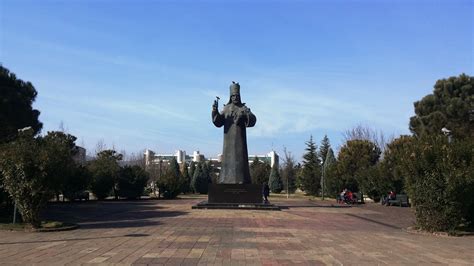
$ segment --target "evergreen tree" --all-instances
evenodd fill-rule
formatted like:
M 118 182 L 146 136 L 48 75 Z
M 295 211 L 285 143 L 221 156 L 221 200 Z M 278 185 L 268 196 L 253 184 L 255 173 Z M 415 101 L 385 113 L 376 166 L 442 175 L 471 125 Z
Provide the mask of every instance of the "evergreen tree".
M 317 146 L 314 142 L 311 135 L 309 142 L 308 140 L 305 144 L 307 145 L 306 152 L 303 157 L 303 164 L 300 177 L 300 181 L 301 189 L 307 193 L 305 194 L 313 195 L 317 195 L 320 189 L 321 169 L 321 163 L 318 157 L 317 150 Z
M 321 145 L 318 152 L 319 157 L 321 161 L 321 165 L 324 165 L 326 158 L 328 152 L 331 147 L 329 139 L 327 136 L 328 135 L 325 135 L 321 142 Z
M 91 174 L 85 166 L 77 165 L 71 169 L 72 172 L 73 173 L 65 177 L 63 187 L 63 196 L 71 201 L 76 199 L 86 190 L 90 187 L 91 182 L 92 178 Z
M 452 136 L 457 139 L 474 138 L 474 113 L 473 109 L 474 103 L 474 77 L 462 74 L 458 77 L 450 77 L 447 79 L 438 80 L 434 86 L 433 94 L 426 95 L 423 99 L 414 103 L 415 111 L 415 116 L 411 117 L 410 122 L 410 129 L 417 137 L 425 134 L 430 134 L 441 135 L 441 128 L 447 128 L 452 132 Z
M 36 98 L 37 92 L 32 83 L 17 79 L 16 75 L 12 73 L 6 68 L 0 65 L 0 97 L 1 101 L 0 106 L 0 143 L 11 141 L 18 135 L 18 129 L 21 129 L 25 127 L 31 127 L 35 136 L 42 129 L 42 124 L 38 119 L 40 112 L 32 107 L 32 105 Z
M 193 161 L 191 164 L 191 167 L 194 166 L 193 173 L 193 175 L 191 179 L 191 189 L 193 193 L 198 193 L 198 191 L 196 189 L 197 180 L 202 173 L 201 165 L 198 163 L 199 164 L 195 164 Z
M 121 168 L 120 175 L 118 182 L 118 194 L 120 197 L 124 197 L 128 199 L 136 199 L 141 197 L 143 193 L 149 178 L 148 174 L 142 167 L 135 165 L 133 166 L 126 166 Z
M 172 158 L 169 165 L 159 183 L 160 194 L 162 191 L 164 198 L 169 199 L 175 198 L 181 191 L 182 185 L 182 179 L 180 170 L 176 158 Z
M 169 168 L 170 174 L 178 180 L 182 179 L 181 178 L 181 174 L 178 162 L 177 162 L 176 158 L 173 157 L 170 161 L 169 164 Z
M 97 153 L 97 158 L 93 161 L 89 163 L 88 167 L 92 175 L 92 180 L 91 189 L 98 199 L 105 199 L 109 194 L 111 190 L 113 190 L 115 198 L 118 198 L 117 190 L 118 180 L 120 172 L 120 167 L 118 161 L 122 160 L 123 155 L 118 153 L 114 150 L 105 150 Z
M 208 184 L 213 183 L 214 179 L 215 181 L 217 177 L 215 172 L 217 171 L 211 162 L 212 161 L 208 161 L 205 163 L 206 167 L 206 171 L 207 171 L 206 175 L 208 180 Z
M 328 151 L 327 151 L 323 166 L 323 175 L 321 180 L 322 194 L 323 197 L 329 192 L 330 195 L 334 195 L 338 192 L 333 193 L 333 188 L 329 188 L 328 190 L 328 184 L 332 185 L 333 184 L 332 179 L 337 178 L 333 173 L 333 172 L 335 172 L 330 169 L 335 165 L 336 161 L 333 150 L 329 147 Z
M 187 164 L 186 162 L 183 162 L 181 167 L 182 167 L 181 171 L 182 181 L 182 185 L 181 192 L 184 193 L 188 193 L 191 189 L 191 177 L 190 177 L 188 169 Z
M 252 182 L 252 184 L 257 184 L 261 185 L 269 180 L 268 179 L 268 178 L 270 174 L 271 168 L 269 164 L 265 162 L 262 162 L 259 158 L 255 156 L 252 163 L 250 165 L 250 171 Z
M 192 187 L 194 192 L 196 193 L 203 194 L 207 194 L 208 190 L 209 179 L 208 176 L 208 170 L 206 165 L 205 167 L 205 164 L 201 162 L 197 164 L 192 181 Z
M 352 140 L 347 142 L 341 149 L 338 155 L 337 172 L 338 176 L 344 180 L 344 186 L 352 191 L 359 191 L 360 188 L 366 194 L 370 196 L 378 196 L 380 192 L 376 190 L 376 186 L 373 185 L 377 180 L 377 171 L 372 167 L 375 167 L 380 157 L 381 152 L 375 143 L 365 140 Z
M 271 169 L 271 172 L 269 178 L 269 186 L 272 193 L 279 193 L 282 191 L 283 187 L 283 186 L 278 165 L 276 164 L 275 163 Z
M 75 169 L 77 167 L 73 157 L 77 152 L 77 146 L 75 145 L 76 137 L 59 131 L 50 131 L 43 139 L 45 143 L 45 148 L 49 149 L 49 153 L 53 156 L 50 160 L 51 164 L 49 165 L 50 169 L 48 169 L 50 185 L 49 186 L 54 192 L 58 201 L 60 194 L 71 194 L 70 191 L 65 191 L 66 182 L 72 181 Z
M 397 193 L 401 193 L 404 192 L 405 183 L 404 168 L 403 161 L 406 160 L 406 155 L 411 148 L 415 144 L 416 138 L 412 136 L 403 135 L 389 143 L 383 153 L 383 159 L 380 164 L 381 171 L 384 178 L 386 178 L 385 191 L 393 190 Z
M 48 173 L 44 170 L 48 168 L 50 155 L 48 151 L 44 146 L 44 142 L 39 138 L 32 137 L 34 133 L 32 129 L 18 135 L 19 137 L 5 145 L 0 150 L 0 175 L 2 175 L 2 186 L 12 199 L 16 202 L 19 211 L 24 221 L 31 224 L 35 229 L 41 226 L 40 216 L 40 211 L 51 197 L 53 191 L 49 187 Z
M 190 164 L 189 171 L 189 175 L 191 179 L 193 178 L 196 168 L 196 164 L 193 160 Z

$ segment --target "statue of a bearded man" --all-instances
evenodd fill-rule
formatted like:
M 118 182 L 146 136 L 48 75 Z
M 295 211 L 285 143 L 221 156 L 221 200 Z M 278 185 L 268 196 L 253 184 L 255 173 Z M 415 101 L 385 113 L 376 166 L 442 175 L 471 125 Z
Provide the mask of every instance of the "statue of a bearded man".
M 212 121 L 216 127 L 220 127 L 224 126 L 224 139 L 222 160 L 219 178 L 219 183 L 224 184 L 251 184 L 251 179 L 249 169 L 248 155 L 246 133 L 246 127 L 253 127 L 256 122 L 256 117 L 245 104 L 241 102 L 240 93 L 240 85 L 233 81 L 230 87 L 230 98 L 228 103 L 224 107 L 223 111 L 219 114 L 217 100 L 215 100 L 212 109 Z

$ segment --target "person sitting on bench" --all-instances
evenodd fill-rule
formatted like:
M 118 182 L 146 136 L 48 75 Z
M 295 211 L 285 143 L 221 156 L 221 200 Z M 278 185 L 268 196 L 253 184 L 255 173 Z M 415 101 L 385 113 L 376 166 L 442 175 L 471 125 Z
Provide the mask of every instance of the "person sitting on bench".
M 388 200 L 395 200 L 396 198 L 396 193 L 392 190 L 391 190 L 388 196 Z

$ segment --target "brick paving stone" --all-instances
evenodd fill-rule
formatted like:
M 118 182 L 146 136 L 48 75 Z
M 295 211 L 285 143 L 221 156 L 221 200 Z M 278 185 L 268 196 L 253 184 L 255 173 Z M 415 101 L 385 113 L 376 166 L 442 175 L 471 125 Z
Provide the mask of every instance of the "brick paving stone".
M 474 260 L 472 249 L 474 245 L 474 237 L 441 237 L 408 233 L 402 229 L 413 225 L 414 217 L 411 208 L 388 207 L 372 204 L 359 205 L 354 207 L 339 206 L 330 201 L 310 201 L 306 199 L 279 199 L 272 202 L 286 207 L 281 212 L 218 210 L 192 210 L 191 206 L 203 198 L 190 198 L 167 201 L 130 201 L 75 203 L 50 205 L 44 214 L 45 218 L 79 223 L 82 227 L 73 231 L 45 233 L 32 233 L 0 231 L 0 264 L 78 265 L 86 264 L 113 265 L 341 265 L 350 264 L 369 265 L 390 263 L 408 265 L 428 264 L 471 265 Z

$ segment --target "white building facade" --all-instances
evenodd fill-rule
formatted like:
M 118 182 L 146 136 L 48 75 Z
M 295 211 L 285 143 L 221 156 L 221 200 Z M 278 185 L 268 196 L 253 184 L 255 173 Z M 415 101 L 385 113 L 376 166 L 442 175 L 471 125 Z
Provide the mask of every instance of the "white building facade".
M 144 153 L 145 161 L 145 166 L 162 163 L 168 163 L 174 157 L 180 165 L 184 162 L 188 164 L 192 162 L 201 162 L 210 161 L 214 163 L 220 163 L 222 160 L 222 154 L 218 154 L 215 158 L 206 159 L 206 157 L 198 151 L 194 151 L 192 156 L 188 156 L 184 150 L 178 150 L 173 154 L 156 154 L 153 150 L 146 149 Z M 249 163 L 252 163 L 255 157 L 264 162 L 269 164 L 272 168 L 275 164 L 279 167 L 279 155 L 274 151 L 272 151 L 267 154 L 263 155 L 248 155 Z

